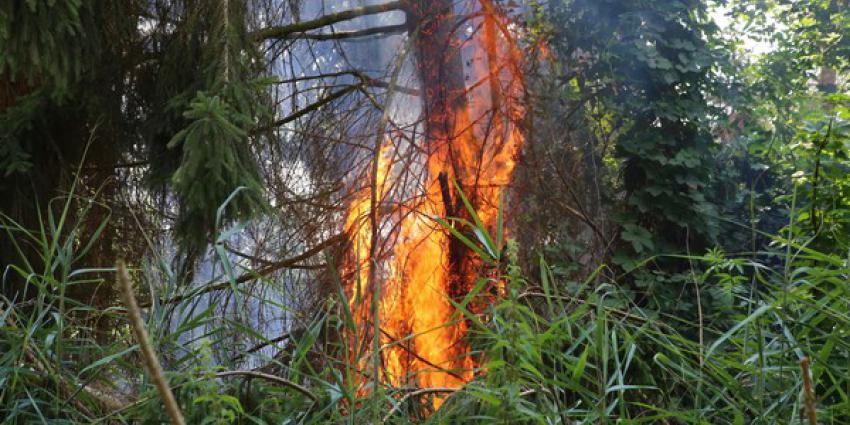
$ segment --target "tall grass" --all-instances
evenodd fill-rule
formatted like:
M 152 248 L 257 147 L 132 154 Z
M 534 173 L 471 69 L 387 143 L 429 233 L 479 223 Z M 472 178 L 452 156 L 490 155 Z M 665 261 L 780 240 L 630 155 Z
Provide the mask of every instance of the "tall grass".
M 120 401 L 110 396 L 111 391 L 93 384 L 104 370 L 121 365 L 122 356 L 131 351 L 117 343 L 104 344 L 95 341 L 91 317 L 108 316 L 118 318 L 113 311 L 101 311 L 79 299 L 69 296 L 70 291 L 91 292 L 104 281 L 97 276 L 106 270 L 85 267 L 79 263 L 96 242 L 105 225 L 97 226 L 94 234 L 80 235 L 82 219 L 71 224 L 69 216 L 83 217 L 96 203 L 90 203 L 80 211 L 72 211 L 75 199 L 72 195 L 56 209 L 48 208 L 37 229 L 27 229 L 5 216 L 0 216 L 0 228 L 3 237 L 9 238 L 19 254 L 19 262 L 3 266 L 3 290 L 0 294 L 0 417 L 9 422 L 45 422 L 54 418 L 82 421 L 92 420 L 105 409 L 119 405 Z M 12 293 L 12 299 L 2 295 Z M 13 283 L 18 290 L 12 291 Z
M 516 261 L 519 246 L 501 241 L 503 232 L 487 233 L 471 210 L 472 222 L 440 220 L 500 273 L 483 278 L 466 300 L 455 302 L 458 320 L 466 320 L 472 328 L 469 343 L 481 364 L 475 380 L 462 389 L 383 388 L 363 394 L 351 384 L 361 361 L 349 358 L 346 335 L 353 325 L 342 288 L 307 321 L 260 370 L 247 370 L 228 342 L 235 333 L 276 345 L 275 336 L 262 335 L 239 321 L 220 316 L 216 306 L 201 303 L 198 289 L 187 290 L 161 260 L 133 273 L 139 293 L 147 294 L 150 286 L 159 288 L 147 315 L 147 324 L 187 423 L 379 423 L 630 424 L 784 424 L 809 423 L 814 412 L 820 423 L 850 423 L 850 317 L 848 313 L 850 258 L 816 250 L 790 232 L 774 237 L 770 250 L 730 257 L 717 250 L 683 258 L 695 264 L 688 287 L 730 297 L 729 308 L 721 312 L 706 311 L 696 323 L 637 305 L 618 279 L 603 279 L 604 268 L 578 282 L 557 275 L 542 257 L 534 274 L 523 273 Z M 20 261 L 4 268 L 4 285 L 14 277 L 27 283 L 14 298 L 0 298 L 0 416 L 7 423 L 159 423 L 167 420 L 156 392 L 146 377 L 122 307 L 101 310 L 68 295 L 70 288 L 109 283 L 113 270 L 90 269 L 79 262 L 98 235 L 80 235 L 81 226 L 69 222 L 70 197 L 55 216 L 48 208 L 38 229 L 26 229 L 3 217 L 1 230 L 21 247 Z M 483 311 L 473 313 L 468 306 L 479 288 L 487 287 L 490 279 L 505 287 L 503 298 Z M 118 324 L 105 340 L 95 341 L 88 316 L 105 315 Z M 806 412 L 801 362 L 804 358 L 810 362 L 811 400 L 817 411 Z M 39 253 L 37 265 L 29 261 L 24 248 Z M 174 305 L 161 302 L 177 295 L 186 299 Z M 432 409 L 436 395 L 444 400 L 439 409 Z M 243 297 L 257 297 L 234 286 Z

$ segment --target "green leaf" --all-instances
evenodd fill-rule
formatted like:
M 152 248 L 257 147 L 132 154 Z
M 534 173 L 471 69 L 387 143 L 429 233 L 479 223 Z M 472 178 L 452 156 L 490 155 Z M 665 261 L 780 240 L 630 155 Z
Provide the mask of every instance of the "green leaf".
M 80 371 L 78 375 L 80 376 L 84 375 L 88 371 L 106 365 L 136 350 L 140 347 L 138 345 L 134 345 L 130 347 L 118 352 L 100 359 L 87 366 Z
M 721 335 L 709 348 L 706 353 L 706 358 L 710 357 L 714 352 L 718 348 L 742 328 L 756 320 L 766 313 L 770 312 L 773 308 L 773 306 L 769 304 L 761 306 L 744 319 L 736 324 L 730 329 Z
M 625 241 L 630 242 L 637 253 L 643 253 L 646 248 L 650 251 L 654 251 L 654 245 L 651 233 L 646 229 L 640 226 L 631 223 L 627 223 L 622 226 L 621 238 Z

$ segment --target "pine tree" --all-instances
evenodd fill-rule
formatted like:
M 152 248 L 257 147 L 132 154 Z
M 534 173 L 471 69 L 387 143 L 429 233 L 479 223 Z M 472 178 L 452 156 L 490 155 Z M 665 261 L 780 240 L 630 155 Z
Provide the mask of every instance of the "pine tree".
M 89 188 L 98 188 L 119 176 L 121 164 L 136 163 L 145 166 L 151 191 L 162 195 L 163 207 L 176 197 L 179 214 L 174 225 L 185 252 L 201 250 L 216 227 L 253 216 L 264 205 L 261 181 L 250 143 L 260 138 L 253 130 L 270 115 L 265 105 L 265 86 L 259 76 L 257 49 L 246 29 L 244 2 L 175 1 L 153 4 L 144 1 L 106 2 L 29 0 L 0 3 L 0 177 L 0 211 L 29 229 L 38 227 L 37 209 L 47 207 L 51 199 L 62 195 L 74 178 L 81 178 Z M 10 246 L 0 247 L 3 263 L 17 255 Z M 217 224 L 215 212 L 234 193 Z M 83 160 L 83 176 L 74 174 Z

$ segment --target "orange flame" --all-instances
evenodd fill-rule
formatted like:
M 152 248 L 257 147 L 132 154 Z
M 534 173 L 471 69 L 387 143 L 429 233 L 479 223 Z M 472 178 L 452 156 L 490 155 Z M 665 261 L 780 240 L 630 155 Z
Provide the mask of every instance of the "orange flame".
M 491 0 L 471 0 L 481 23 L 467 41 L 455 43 L 456 36 L 444 50 L 468 59 L 467 81 L 458 101 L 445 102 L 451 107 L 433 108 L 425 114 L 451 114 L 450 121 L 443 117 L 427 117 L 427 121 L 451 122 L 451 131 L 429 130 L 420 195 L 414 201 L 392 206 L 386 201 L 393 197 L 396 167 L 392 159 L 396 148 L 390 139 L 386 142 L 377 156 L 375 197 L 378 205 L 372 205 L 372 193 L 367 189 L 360 192 L 349 206 L 345 226 L 351 236 L 352 251 L 343 269 L 350 307 L 359 330 L 356 340 L 361 341 L 351 356 L 358 360 L 364 377 L 370 375 L 366 353 L 370 352 L 368 340 L 374 338 L 374 320 L 380 324 L 381 362 L 380 381 L 389 385 L 457 388 L 472 379 L 476 365 L 464 341 L 468 326 L 452 305 L 451 299 L 471 288 L 480 265 L 469 253 L 461 253 L 459 260 L 452 256 L 457 250 L 446 232 L 431 218 L 461 213 L 446 204 L 446 188 L 436 177 L 442 173 L 460 183 L 488 230 L 492 232 L 497 222 L 498 206 L 515 168 L 515 157 L 524 140 L 519 124 L 525 116 L 521 53 L 515 39 L 517 31 Z M 373 232 L 370 217 L 373 206 L 381 217 L 378 230 Z M 378 318 L 373 317 L 372 295 L 379 288 Z M 371 247 L 376 235 L 387 252 Z M 434 92 L 423 86 L 426 104 Z

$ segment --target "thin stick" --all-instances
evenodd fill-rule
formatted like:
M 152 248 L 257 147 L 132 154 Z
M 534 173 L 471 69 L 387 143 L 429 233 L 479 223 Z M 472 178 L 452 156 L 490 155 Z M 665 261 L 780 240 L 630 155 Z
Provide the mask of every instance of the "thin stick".
M 378 187 L 378 179 L 381 148 L 387 137 L 386 132 L 387 126 L 390 119 L 390 110 L 396 90 L 397 83 L 411 44 L 417 33 L 416 31 L 409 38 L 395 59 L 393 70 L 388 87 L 384 108 L 375 135 L 374 147 L 370 173 L 370 194 L 369 223 L 371 227 L 367 281 L 367 286 L 372 292 L 372 301 L 371 310 L 373 325 L 373 349 L 372 353 L 373 381 L 373 387 L 375 391 L 372 398 L 373 404 L 373 422 L 377 424 L 380 419 L 380 408 L 374 396 L 380 388 L 381 350 L 380 305 L 381 293 L 381 283 L 377 281 L 379 229 L 380 218 L 378 204 L 384 195 L 382 188 Z
M 134 296 L 130 277 L 124 262 L 120 259 L 116 265 L 119 284 L 124 304 L 127 310 L 129 321 L 140 347 L 145 366 L 161 397 L 172 423 L 176 425 L 185 425 L 185 421 L 174 396 L 164 376 L 164 372 L 154 351 L 140 314 L 140 310 Z
M 217 372 L 216 376 L 222 378 L 236 376 L 244 376 L 262 379 L 279 384 L 286 387 L 293 389 L 305 395 L 315 402 L 318 401 L 318 397 L 305 387 L 281 377 L 256 371 L 244 370 L 235 370 L 231 371 Z
M 424 388 L 410 392 L 404 395 L 383 418 L 382 423 L 388 422 L 391 417 L 400 409 L 404 402 L 412 397 L 415 397 L 426 394 L 445 393 L 453 393 L 459 390 L 458 388 L 438 387 L 434 387 L 430 388 Z
M 808 357 L 803 357 L 800 362 L 800 364 L 802 371 L 804 394 L 805 411 L 810 425 L 817 425 L 817 416 L 814 393 L 810 373 L 810 361 Z

